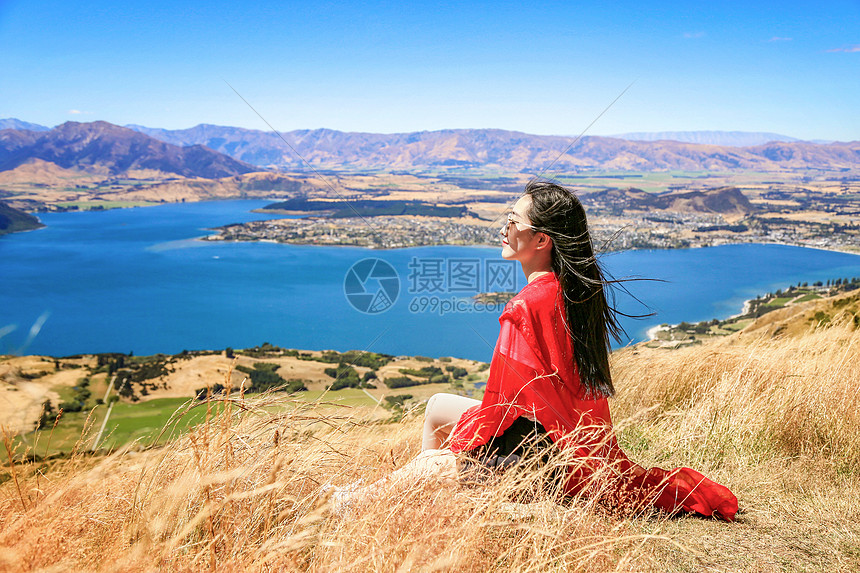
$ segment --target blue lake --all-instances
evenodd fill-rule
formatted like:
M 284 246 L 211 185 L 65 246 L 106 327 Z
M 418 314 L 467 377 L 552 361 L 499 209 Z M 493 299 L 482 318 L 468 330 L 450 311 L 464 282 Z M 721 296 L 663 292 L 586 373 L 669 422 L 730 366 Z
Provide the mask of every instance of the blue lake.
M 500 308 L 476 309 L 469 298 L 477 290 L 502 290 L 498 281 L 487 284 L 489 269 L 500 282 L 513 276 L 516 290 L 526 284 L 518 269 L 510 276 L 499 256 L 500 247 L 429 247 L 384 251 L 345 247 L 322 247 L 259 243 L 206 242 L 195 240 L 216 225 L 271 218 L 249 212 L 266 201 L 223 201 L 80 213 L 42 214 L 46 229 L 0 237 L 0 353 L 30 353 L 56 355 L 97 352 L 174 353 L 187 349 L 245 348 L 267 342 L 285 347 L 306 349 L 367 350 L 396 354 L 448 355 L 489 361 L 497 333 Z M 739 312 L 745 299 L 804 281 L 860 276 L 860 256 L 787 246 L 746 244 L 698 249 L 634 251 L 606 255 L 603 263 L 615 278 L 645 278 L 663 281 L 633 281 L 624 284 L 646 307 L 621 292 L 617 305 L 628 314 L 657 313 L 652 318 L 622 321 L 632 340 L 643 340 L 647 329 L 657 324 L 723 318 Z M 386 311 L 368 315 L 356 310 L 344 294 L 344 281 L 352 265 L 366 258 L 378 258 L 393 267 L 400 286 Z M 364 285 L 369 295 L 385 290 L 382 283 L 371 277 Z

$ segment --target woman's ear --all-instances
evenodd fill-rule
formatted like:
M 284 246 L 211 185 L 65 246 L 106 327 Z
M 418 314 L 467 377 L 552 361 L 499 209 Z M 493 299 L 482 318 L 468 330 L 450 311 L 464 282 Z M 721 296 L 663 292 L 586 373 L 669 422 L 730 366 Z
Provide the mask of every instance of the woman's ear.
M 542 249 L 547 248 L 551 249 L 552 245 L 552 239 L 547 234 L 542 232 L 538 232 L 537 235 L 538 243 L 536 246 L 537 249 Z

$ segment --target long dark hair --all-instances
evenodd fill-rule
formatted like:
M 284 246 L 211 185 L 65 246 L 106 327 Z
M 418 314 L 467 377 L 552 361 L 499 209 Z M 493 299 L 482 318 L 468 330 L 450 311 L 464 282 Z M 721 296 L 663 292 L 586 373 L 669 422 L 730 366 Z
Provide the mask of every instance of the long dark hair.
M 525 186 L 525 194 L 530 196 L 532 203 L 527 215 L 535 231 L 547 234 L 552 240 L 552 269 L 559 281 L 563 295 L 566 322 L 565 327 L 572 340 L 575 360 L 581 381 L 590 395 L 611 396 L 614 392 L 609 364 L 610 335 L 619 341 L 622 330 L 617 320 L 616 312 L 607 299 L 605 287 L 609 284 L 595 255 L 583 206 L 573 192 L 560 185 L 548 181 L 532 180 Z

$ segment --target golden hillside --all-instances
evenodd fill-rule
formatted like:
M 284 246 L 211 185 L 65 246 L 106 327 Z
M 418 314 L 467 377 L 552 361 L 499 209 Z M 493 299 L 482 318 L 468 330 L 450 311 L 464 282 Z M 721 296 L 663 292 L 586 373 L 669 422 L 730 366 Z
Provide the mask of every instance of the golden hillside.
M 235 398 L 219 402 L 227 410 L 178 439 L 171 447 L 92 458 L 79 454 L 50 466 L 19 465 L 6 469 L 6 481 L 0 487 L 0 570 L 187 571 L 739 571 L 853 571 L 860 568 L 860 354 L 860 333 L 852 319 L 835 317 L 811 328 L 801 310 L 776 337 L 765 326 L 698 346 L 671 351 L 638 347 L 625 349 L 612 357 L 618 395 L 611 403 L 622 447 L 642 465 L 691 466 L 734 490 L 742 510 L 736 523 L 658 515 L 626 515 L 582 498 L 559 503 L 534 487 L 534 474 L 510 474 L 488 487 L 468 488 L 422 481 L 357 504 L 345 518 L 332 514 L 321 484 L 377 480 L 411 459 L 420 449 L 420 416 L 408 416 L 399 423 L 379 424 L 363 409 L 325 409 L 273 397 L 250 400 Z
M 820 300 L 811 300 L 804 303 L 796 304 L 769 313 L 759 318 L 743 331 L 748 334 L 761 333 L 773 336 L 798 336 L 810 330 L 836 322 L 848 321 L 856 327 L 860 326 L 860 291 L 856 290 Z

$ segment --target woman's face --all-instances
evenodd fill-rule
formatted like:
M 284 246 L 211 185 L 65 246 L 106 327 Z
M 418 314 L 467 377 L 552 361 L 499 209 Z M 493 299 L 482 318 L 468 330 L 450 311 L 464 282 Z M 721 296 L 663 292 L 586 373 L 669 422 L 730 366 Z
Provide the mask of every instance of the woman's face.
M 531 223 L 526 214 L 531 206 L 531 199 L 530 195 L 524 195 L 515 203 L 509 216 L 501 230 L 503 247 L 501 255 L 505 259 L 522 261 L 524 257 L 530 257 L 533 253 L 536 234 L 531 227 Z

